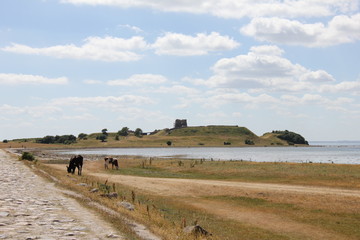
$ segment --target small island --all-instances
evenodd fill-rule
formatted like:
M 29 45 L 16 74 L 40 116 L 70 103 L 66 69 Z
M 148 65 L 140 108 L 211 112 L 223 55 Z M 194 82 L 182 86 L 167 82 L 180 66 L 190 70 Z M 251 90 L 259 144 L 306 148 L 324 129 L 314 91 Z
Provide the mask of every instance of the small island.
M 261 136 L 258 136 L 246 127 L 242 127 L 235 125 L 219 125 L 197 126 L 188 126 L 186 119 L 176 119 L 172 128 L 166 128 L 149 132 L 143 132 L 141 128 L 137 128 L 133 131 L 127 127 L 122 127 L 118 132 L 109 132 L 105 127 L 101 132 L 88 134 L 84 133 L 80 133 L 77 137 L 74 135 L 60 135 L 52 136 L 48 135 L 41 138 L 4 140 L 2 144 L 11 145 L 15 147 L 30 145 L 45 144 L 49 146 L 59 146 L 74 148 L 107 147 L 201 147 L 221 147 L 264 146 L 280 146 L 309 145 L 304 137 L 297 133 L 286 130 L 283 131 L 275 130 L 265 133 Z

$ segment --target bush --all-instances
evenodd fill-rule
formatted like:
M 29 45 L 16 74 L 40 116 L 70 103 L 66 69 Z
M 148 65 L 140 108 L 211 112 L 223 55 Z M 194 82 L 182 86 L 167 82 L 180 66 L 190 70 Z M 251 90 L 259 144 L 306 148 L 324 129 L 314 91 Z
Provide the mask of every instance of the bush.
M 69 144 L 76 143 L 76 137 L 73 135 L 64 135 L 60 136 L 56 135 L 57 136 L 46 136 L 42 138 L 36 140 L 37 143 L 50 144 Z
M 142 129 L 138 128 L 137 128 L 134 133 L 135 136 L 138 137 L 142 137 L 143 133 Z
M 81 133 L 78 135 L 78 139 L 82 140 L 86 140 L 87 138 L 87 134 L 83 133 Z
M 8 143 L 8 140 L 4 139 L 6 140 L 3 140 L 3 143 Z
M 246 139 L 245 142 L 245 144 L 250 145 L 254 145 L 254 142 L 252 140 Z
M 97 140 L 101 140 L 101 142 L 106 142 L 107 140 L 107 135 L 101 134 L 103 135 L 98 135 L 96 138 Z
M 172 142 L 171 141 L 167 141 L 167 145 L 170 146 L 172 145 Z
M 279 134 L 277 137 L 288 142 L 288 144 L 292 145 L 295 144 L 304 144 L 308 145 L 308 143 L 305 139 L 304 137 L 299 134 L 286 130 L 284 131 L 273 131 L 273 133 Z
M 31 153 L 27 152 L 23 152 L 21 157 L 21 161 L 22 160 L 34 161 L 35 159 L 35 158 Z

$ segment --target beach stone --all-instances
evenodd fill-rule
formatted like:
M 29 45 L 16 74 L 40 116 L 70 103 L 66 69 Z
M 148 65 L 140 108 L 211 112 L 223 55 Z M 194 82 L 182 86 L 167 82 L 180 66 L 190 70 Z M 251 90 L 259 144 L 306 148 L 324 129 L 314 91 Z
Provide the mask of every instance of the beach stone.
M 194 225 L 192 226 L 188 226 L 184 228 L 183 227 L 183 232 L 187 234 L 192 234 L 196 236 L 211 236 L 212 234 L 205 230 L 205 229 L 198 225 Z
M 5 217 L 9 216 L 10 213 L 8 212 L 0 212 L 0 217 Z
M 118 193 L 116 192 L 111 192 L 113 193 L 109 193 L 108 196 L 110 198 L 117 198 L 118 197 Z
M 87 187 L 89 185 L 85 183 L 80 183 L 76 185 L 81 186 Z
M 92 193 L 94 193 L 99 191 L 99 189 L 98 188 L 94 188 L 89 191 Z
M 126 209 L 130 211 L 134 211 L 135 210 L 135 206 L 132 204 L 128 202 L 124 201 L 120 202 L 117 204 L 119 205 Z

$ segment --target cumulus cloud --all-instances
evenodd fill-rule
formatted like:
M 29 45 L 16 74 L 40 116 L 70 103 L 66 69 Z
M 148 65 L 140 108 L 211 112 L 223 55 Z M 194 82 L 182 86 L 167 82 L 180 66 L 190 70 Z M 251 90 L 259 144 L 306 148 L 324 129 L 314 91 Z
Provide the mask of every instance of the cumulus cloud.
M 307 105 L 321 105 L 327 108 L 331 108 L 338 107 L 344 104 L 348 104 L 353 102 L 354 100 L 350 98 L 340 97 L 334 98 L 336 99 L 331 99 L 320 95 L 318 94 L 305 94 L 301 97 L 299 97 L 291 95 L 285 95 L 281 96 L 281 100 L 285 100 L 283 101 L 285 104 L 294 105 L 300 105 L 298 104 Z
M 175 86 L 167 87 L 163 87 L 165 86 L 160 87 L 156 90 L 154 92 L 170 94 L 176 94 L 183 95 L 181 94 L 191 95 L 198 94 L 200 91 L 196 89 L 180 85 L 173 85 Z
M 59 85 L 63 85 L 68 83 L 68 79 L 66 77 L 54 78 L 50 78 L 42 76 L 36 75 L 16 74 L 10 74 L 0 73 L 0 85 L 18 85 L 39 84 L 48 84 Z
M 88 79 L 84 80 L 83 79 L 83 83 L 90 85 L 102 84 L 103 82 L 98 80 Z
M 211 105 L 212 104 L 221 104 L 221 105 L 229 103 L 233 103 L 238 104 L 238 103 L 253 104 L 265 104 L 278 103 L 277 99 L 267 94 L 262 94 L 255 96 L 253 96 L 248 93 L 224 93 L 222 94 L 215 95 L 210 98 Z
M 282 56 L 284 51 L 276 46 L 266 45 L 251 48 L 248 54 L 244 55 L 239 55 L 232 58 L 225 58 L 218 60 L 212 68 L 214 75 L 206 80 L 195 80 L 194 83 L 206 85 L 210 87 L 235 88 L 242 89 L 261 89 L 275 91 L 299 91 L 312 90 L 316 89 L 318 83 L 334 82 L 334 78 L 330 74 L 323 70 L 312 71 L 304 67 L 299 64 L 295 64 Z
M 153 100 L 147 97 L 132 95 L 124 95 L 122 96 L 114 96 L 82 97 L 74 97 L 60 98 L 52 100 L 50 104 L 56 106 L 89 106 L 110 109 L 115 111 L 133 105 L 153 104 L 154 102 Z
M 260 41 L 293 45 L 300 45 L 310 47 L 326 47 L 346 43 L 354 42 L 360 40 L 360 13 L 352 16 L 344 16 L 346 15 L 335 16 L 326 26 L 322 23 L 317 23 L 307 24 L 299 21 L 280 18 L 255 18 L 247 25 L 240 29 L 241 33 L 255 38 Z
M 360 81 L 345 81 L 340 83 L 331 85 L 329 84 L 322 85 L 319 90 L 321 92 L 328 93 L 326 92 L 335 93 L 348 93 L 356 95 L 360 95 Z
M 108 85 L 113 86 L 141 86 L 145 84 L 147 85 L 150 84 L 161 84 L 167 81 L 167 78 L 161 75 L 151 74 L 136 74 L 127 79 L 123 79 L 111 80 L 107 82 Z
M 45 116 L 59 112 L 61 112 L 60 108 L 56 106 L 47 105 L 35 106 L 21 106 L 23 107 L 13 106 L 8 104 L 4 104 L 0 106 L 0 113 L 3 115 L 17 115 L 26 114 L 31 116 L 37 118 Z
M 158 37 L 156 41 L 152 46 L 155 50 L 156 54 L 161 55 L 171 55 L 184 56 L 201 55 L 205 55 L 211 52 L 220 51 L 231 50 L 239 46 L 239 43 L 227 36 L 221 36 L 218 32 L 213 32 L 210 34 L 199 33 L 195 36 L 191 36 L 177 33 L 166 33 L 163 37 Z
M 24 45 L 14 43 L 10 46 L 1 49 L 4 51 L 23 54 L 36 55 L 41 55 L 54 57 L 62 59 L 64 58 L 73 59 L 84 59 L 98 61 L 114 62 L 117 61 L 135 61 L 141 59 L 142 56 L 133 51 L 146 49 L 147 44 L 142 37 L 136 36 L 129 39 L 110 37 L 101 38 L 99 37 L 90 37 L 84 40 L 84 44 L 80 46 L 77 46 L 73 44 L 65 45 L 60 45 L 42 48 L 36 48 Z
M 122 24 L 118 26 L 122 28 L 128 29 L 137 33 L 140 33 L 144 31 L 140 28 L 136 26 L 134 26 L 127 24 Z
M 300 1 L 296 0 L 290 0 L 286 1 L 280 0 L 267 1 L 261 0 L 244 0 L 240 1 L 236 0 L 200 0 L 196 1 L 180 0 L 173 1 L 163 0 L 132 0 L 134 1 L 123 0 L 60 0 L 60 2 L 78 5 L 84 4 L 97 6 L 98 5 L 117 6 L 123 8 L 136 7 L 157 9 L 158 10 L 168 12 L 185 12 L 197 14 L 209 14 L 224 18 L 233 18 L 237 19 L 247 17 L 255 17 L 264 16 L 271 17 L 273 16 L 295 18 L 293 17 L 310 17 L 329 16 L 338 13 L 345 13 L 357 11 L 359 4 L 357 0 L 329 0 L 325 1 L 321 0 L 304 0 Z

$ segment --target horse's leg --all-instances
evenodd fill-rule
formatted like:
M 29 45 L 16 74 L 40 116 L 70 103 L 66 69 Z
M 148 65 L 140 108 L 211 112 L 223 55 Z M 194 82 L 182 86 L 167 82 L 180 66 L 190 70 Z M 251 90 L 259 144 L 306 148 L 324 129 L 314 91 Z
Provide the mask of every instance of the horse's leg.
M 78 166 L 78 175 L 81 175 L 82 171 L 82 166 Z

